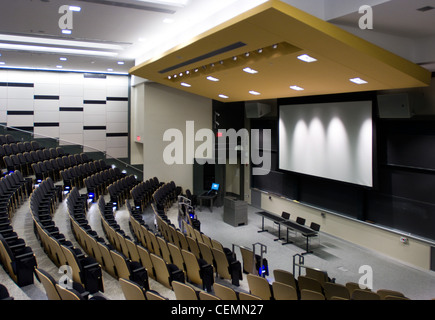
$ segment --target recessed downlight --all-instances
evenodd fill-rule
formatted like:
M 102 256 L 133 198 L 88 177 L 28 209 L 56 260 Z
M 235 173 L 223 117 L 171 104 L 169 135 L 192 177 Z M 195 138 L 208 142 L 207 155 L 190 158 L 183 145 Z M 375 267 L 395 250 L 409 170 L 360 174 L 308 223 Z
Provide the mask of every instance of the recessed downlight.
M 293 86 L 290 86 L 290 89 L 297 91 L 302 91 L 305 89 L 303 88 L 295 85 L 291 85 Z
M 70 29 L 63 29 L 62 32 L 62 34 L 66 34 L 70 35 L 72 32 Z
M 209 77 L 208 75 L 207 80 L 215 82 L 218 82 L 219 80 L 220 79 L 210 76 Z
M 258 95 L 262 94 L 256 91 L 252 90 L 248 92 L 251 94 L 254 95 Z
M 224 99 L 228 99 L 229 97 L 228 96 L 223 94 L 219 94 L 219 97 Z
M 258 73 L 258 71 L 249 67 L 247 67 L 243 69 L 243 71 L 250 74 L 254 74 Z
M 363 84 L 367 84 L 368 82 L 358 77 L 356 78 L 348 79 L 352 82 L 359 85 Z
M 298 55 L 298 59 L 305 62 L 309 63 L 317 61 L 318 60 L 306 54 L 304 54 L 299 56 Z
M 187 87 L 191 87 L 191 85 L 187 83 L 183 82 L 182 81 L 181 86 Z

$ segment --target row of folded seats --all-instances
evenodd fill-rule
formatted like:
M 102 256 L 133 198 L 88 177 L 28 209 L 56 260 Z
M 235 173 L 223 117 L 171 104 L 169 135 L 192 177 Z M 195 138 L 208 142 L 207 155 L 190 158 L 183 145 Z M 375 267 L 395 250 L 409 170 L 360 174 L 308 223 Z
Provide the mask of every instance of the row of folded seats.
M 68 266 L 71 268 L 73 281 L 81 285 L 88 293 L 93 294 L 104 291 L 101 267 L 95 259 L 83 253 L 81 249 L 74 246 L 72 242 L 68 239 L 60 231 L 53 220 L 53 216 L 62 198 L 62 186 L 54 184 L 51 178 L 46 178 L 34 190 L 30 197 L 30 211 L 32 216 L 35 234 L 39 241 L 44 251 L 50 259 L 57 267 Z
M 59 171 L 72 166 L 93 161 L 84 153 L 79 153 L 72 155 L 66 154 L 61 147 L 54 148 L 46 149 L 46 148 L 35 151 L 24 152 L 10 155 L 9 154 L 1 156 L 2 166 L 6 169 L 2 172 L 7 173 L 16 170 L 21 170 L 25 176 L 26 175 L 36 174 L 33 165 L 39 163 L 48 163 L 47 166 L 50 166 L 50 170 L 57 170 L 57 177 L 59 177 Z
M 165 210 L 169 208 L 178 200 L 178 196 L 182 194 L 182 188 L 178 186 L 176 186 L 174 181 L 170 182 L 162 185 L 161 186 L 153 195 L 153 199 L 156 206 L 157 210 Z
M 26 245 L 25 241 L 15 232 L 11 223 L 12 214 L 22 203 L 28 196 L 28 180 L 24 179 L 19 172 L 14 172 L 0 179 L 0 262 L 5 271 L 9 274 L 10 278 L 19 286 L 22 287 L 33 284 L 33 273 L 34 269 L 37 265 L 37 261 L 32 249 Z
M 279 269 L 274 270 L 274 281 L 271 285 L 265 278 L 250 274 L 248 276 L 248 282 L 250 293 L 259 299 L 266 300 L 410 300 L 400 292 L 387 289 L 380 289 L 375 292 L 368 288 L 361 288 L 358 283 L 350 282 L 344 284 L 338 284 L 333 280 L 329 279 L 326 272 L 313 268 L 306 267 L 306 275 L 299 275 L 296 279 L 291 272 Z
M 109 175 L 116 176 L 120 176 L 119 168 L 117 171 L 112 169 L 102 160 L 95 160 L 93 161 L 68 167 L 60 171 L 60 175 L 62 179 L 65 190 L 70 190 L 74 187 L 83 188 L 85 184 L 84 180 L 88 177 L 96 173 L 107 170 L 112 170 Z
M 8 144 L 16 142 L 15 137 L 11 134 L 0 134 L 0 146 L 6 144 Z
M 4 157 L 9 157 L 15 160 L 17 155 L 21 161 L 26 163 L 31 162 L 35 162 L 53 158 L 61 156 L 68 155 L 63 149 L 62 147 L 52 148 L 46 148 L 40 145 L 35 140 L 30 142 L 23 142 L 13 143 L 5 145 L 0 146 L 0 165 L 2 169 L 7 169 L 8 165 L 11 166 L 5 162 Z
M 121 177 L 110 184 L 107 188 L 108 192 L 110 196 L 110 201 L 114 206 L 117 210 L 124 205 L 125 200 L 130 198 L 131 194 L 131 189 L 139 183 L 134 175 L 127 175 Z
M 53 148 L 47 149 L 25 152 L 15 154 L 7 155 L 0 155 L 1 159 L 1 165 L 3 169 L 2 171 L 4 175 L 15 170 L 20 170 L 26 175 L 32 175 L 32 164 L 45 161 L 51 161 L 55 166 L 59 166 L 59 164 L 55 164 L 50 160 L 58 158 L 66 157 L 66 155 L 62 155 L 63 150 L 58 152 Z M 54 150 L 52 156 L 49 150 Z M 61 149 L 60 147 L 57 149 Z
M 86 187 L 88 198 L 92 200 L 92 202 L 96 202 L 97 199 L 108 192 L 108 187 L 113 183 L 125 176 L 118 168 L 110 168 L 94 173 L 93 173 L 84 179 L 84 187 Z
M 130 194 L 135 209 L 141 212 L 151 203 L 153 194 L 163 183 L 160 182 L 156 176 L 145 181 L 140 182 L 135 186 L 131 189 Z

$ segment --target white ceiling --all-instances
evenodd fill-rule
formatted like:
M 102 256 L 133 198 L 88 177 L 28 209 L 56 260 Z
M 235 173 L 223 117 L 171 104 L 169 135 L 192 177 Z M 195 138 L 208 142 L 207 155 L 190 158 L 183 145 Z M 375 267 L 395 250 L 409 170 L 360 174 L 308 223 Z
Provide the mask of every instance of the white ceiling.
M 156 4 L 152 1 L 130 0 L 2 0 L 0 15 L 0 34 L 19 35 L 57 39 L 78 40 L 102 44 L 119 44 L 123 49 L 114 51 L 118 56 L 106 58 L 101 57 L 72 55 L 0 50 L 0 67 L 20 67 L 61 70 L 55 66 L 62 66 L 62 70 L 72 70 L 106 72 L 111 68 L 116 73 L 127 73 L 132 66 L 171 48 L 245 11 L 267 0 L 187 0 L 187 6 L 162 5 Z M 340 26 L 413 61 L 431 69 L 435 63 L 435 24 L 435 10 L 423 12 L 415 10 L 424 6 L 435 6 L 435 0 L 304 0 L 283 0 L 283 1 Z M 81 11 L 73 13 L 73 27 L 71 35 L 63 35 L 58 25 L 60 17 L 59 8 L 64 4 L 81 6 Z M 372 3 L 374 15 L 374 30 L 359 30 L 357 26 L 361 15 L 358 11 L 359 6 Z M 59 57 L 67 57 L 69 61 L 59 61 Z M 163 19 L 172 19 L 173 23 L 165 23 Z M 98 44 L 93 50 L 102 50 Z M 125 65 L 118 65 L 118 61 L 124 61 Z M 0 45 L 6 41 L 0 40 Z

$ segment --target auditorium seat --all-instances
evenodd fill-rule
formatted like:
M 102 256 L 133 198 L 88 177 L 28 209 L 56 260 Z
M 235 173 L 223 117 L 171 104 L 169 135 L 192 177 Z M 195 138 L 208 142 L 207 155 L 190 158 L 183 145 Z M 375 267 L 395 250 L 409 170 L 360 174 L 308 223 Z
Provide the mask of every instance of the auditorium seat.
M 259 297 L 263 300 L 273 300 L 273 293 L 272 288 L 267 279 L 253 274 L 248 274 L 247 277 L 248 284 L 251 295 L 252 294 Z
M 279 269 L 275 269 L 273 272 L 275 281 L 278 282 L 286 284 L 295 288 L 298 288 L 296 279 L 295 279 L 293 274 L 290 272 L 285 270 Z
M 325 296 L 321 293 L 316 291 L 314 291 L 307 289 L 302 289 L 300 292 L 301 300 L 325 300 Z
M 238 300 L 238 298 L 237 294 L 235 290 L 231 288 L 215 282 L 213 285 L 213 289 L 216 296 L 217 296 L 223 300 L 227 300 L 232 301 Z
M 145 294 L 146 290 L 138 284 L 128 279 L 122 278 L 120 278 L 119 281 L 122 291 L 126 300 L 147 300 Z
M 199 300 L 197 290 L 196 290 L 191 286 L 190 285 L 175 281 L 173 281 L 172 286 L 173 286 L 173 290 L 175 294 L 177 300 L 181 300 L 192 301 Z
M 337 297 L 349 300 L 350 298 L 349 290 L 343 285 L 335 283 L 329 282 L 327 282 L 323 284 L 324 293 L 327 300 L 331 300 L 333 297 Z
M 272 284 L 272 288 L 275 300 L 298 300 L 298 293 L 296 288 L 286 284 L 275 281 Z

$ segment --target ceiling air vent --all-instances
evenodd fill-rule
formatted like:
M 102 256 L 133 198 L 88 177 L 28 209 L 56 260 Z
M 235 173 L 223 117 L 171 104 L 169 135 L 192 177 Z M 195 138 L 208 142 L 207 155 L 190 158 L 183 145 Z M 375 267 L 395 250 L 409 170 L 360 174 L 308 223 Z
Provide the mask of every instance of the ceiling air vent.
M 435 9 L 435 7 L 429 6 L 423 6 L 425 7 L 418 8 L 417 11 L 419 11 L 424 12 L 429 11 L 433 9 Z

